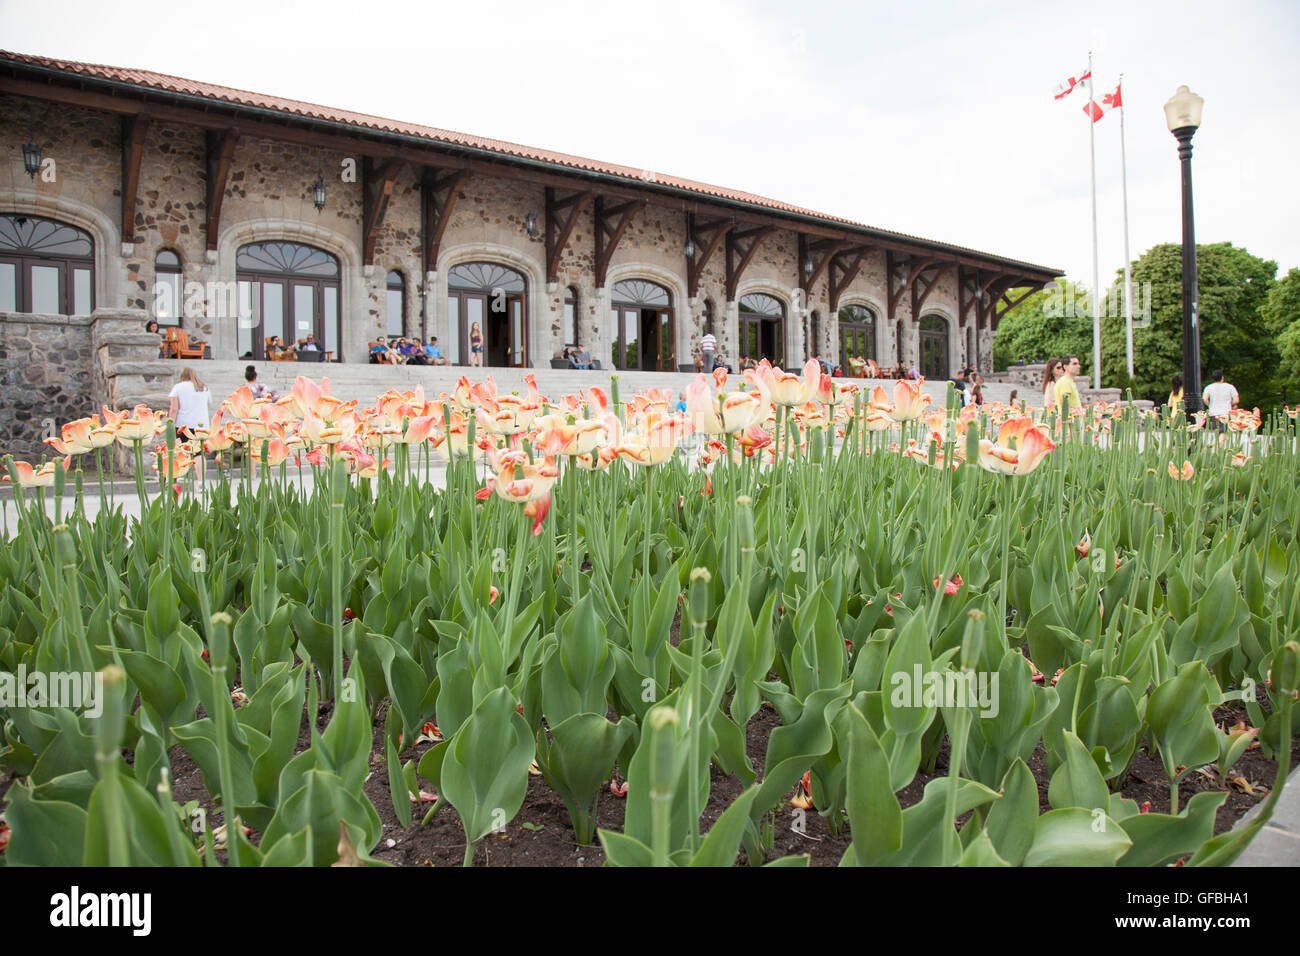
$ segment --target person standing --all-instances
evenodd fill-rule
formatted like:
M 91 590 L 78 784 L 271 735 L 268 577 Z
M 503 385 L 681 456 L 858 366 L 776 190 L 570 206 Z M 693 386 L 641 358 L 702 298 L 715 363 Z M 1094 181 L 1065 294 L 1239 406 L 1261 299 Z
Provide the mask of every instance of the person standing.
M 702 357 L 702 371 L 706 374 L 711 373 L 713 369 L 717 350 L 717 342 L 716 338 L 711 331 L 706 331 L 700 341 L 700 346 Z
M 483 336 L 478 321 L 472 324 L 469 340 L 470 340 L 470 365 L 473 367 L 483 367 Z
M 1062 373 L 1057 379 L 1055 389 L 1056 404 L 1058 409 L 1064 407 L 1064 399 L 1068 396 L 1071 409 L 1082 408 L 1081 398 L 1074 380 L 1075 376 L 1081 373 L 1081 364 L 1077 355 L 1070 355 L 1064 359 L 1061 368 Z
M 1232 409 L 1239 405 L 1239 395 L 1234 386 L 1224 381 L 1224 371 L 1220 368 L 1212 371 L 1212 383 L 1206 386 L 1202 395 L 1208 417 L 1216 430 L 1222 431 L 1226 429 L 1226 423 Z
M 1182 378 L 1180 374 L 1173 374 L 1171 381 L 1171 391 L 1167 403 L 1169 410 L 1169 414 L 1171 418 L 1183 410 L 1184 392 Z
M 1043 387 L 1043 404 L 1046 409 L 1056 409 L 1055 386 L 1061 365 L 1061 360 L 1053 358 L 1047 361 L 1044 372 Z
M 185 367 L 180 374 L 179 380 L 170 393 L 169 417 L 175 422 L 177 435 L 180 440 L 189 441 L 193 438 L 193 430 L 197 428 L 207 428 L 211 421 L 210 405 L 211 401 L 211 393 L 191 367 Z

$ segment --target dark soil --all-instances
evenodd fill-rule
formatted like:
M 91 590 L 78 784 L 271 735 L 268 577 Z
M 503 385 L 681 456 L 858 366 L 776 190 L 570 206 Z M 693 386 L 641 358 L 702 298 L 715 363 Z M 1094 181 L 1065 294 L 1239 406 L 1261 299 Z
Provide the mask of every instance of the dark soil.
M 598 840 L 588 847 L 576 844 L 567 809 L 539 774 L 533 774 L 521 809 L 502 834 L 490 834 L 479 841 L 473 861 L 476 866 L 599 866 L 606 861 Z M 383 744 L 386 703 L 381 704 L 373 726 L 371 773 L 363 788 L 383 821 L 383 834 L 372 856 L 398 866 L 460 866 L 463 860 L 466 839 L 458 816 L 449 805 L 441 809 L 427 827 L 419 822 L 432 804 L 412 805 L 412 825 L 400 826 L 391 803 Z M 1180 781 L 1180 808 L 1198 791 L 1228 791 L 1227 799 L 1217 812 L 1214 833 L 1224 832 L 1268 794 L 1278 766 L 1257 748 L 1246 751 L 1229 775 L 1244 780 L 1255 792 L 1246 792 L 1238 785 L 1220 786 L 1216 780 L 1194 771 Z M 765 853 L 767 862 L 785 855 L 808 854 L 812 866 L 837 866 L 851 839 L 846 819 L 837 834 L 832 833 L 824 816 L 809 810 L 802 834 L 792 827 L 793 815 L 776 813 L 773 848 Z M 1125 779 L 1121 794 L 1154 812 L 1169 812 L 1169 788 L 1159 756 L 1139 750 Z M 204 787 L 201 772 L 185 752 L 177 747 L 172 756 L 173 796 L 181 804 L 196 798 L 213 819 L 220 814 Z M 768 737 L 781 720 L 766 702 L 747 726 L 747 752 L 761 779 Z M 740 780 L 712 768 L 710 798 L 700 822 L 705 831 L 743 790 Z M 904 809 L 920 801 L 926 783 L 948 773 L 948 745 L 945 741 L 937 758 L 934 774 L 920 773 L 896 795 Z M 605 789 L 598 803 L 597 820 L 600 828 L 622 831 L 626 803 Z M 1028 764 L 1038 783 L 1041 813 L 1051 809 L 1047 799 L 1048 777 L 1041 743 Z M 1227 706 L 1216 712 L 1216 721 L 1234 723 L 1239 714 Z M 401 758 L 418 760 L 429 744 L 404 749 Z M 329 720 L 331 704 L 320 705 L 317 725 L 323 730 Z M 299 752 L 310 744 L 305 721 L 299 741 Z M 1300 741 L 1293 742 L 1292 765 L 1300 761 Z M 736 865 L 745 865 L 743 851 Z

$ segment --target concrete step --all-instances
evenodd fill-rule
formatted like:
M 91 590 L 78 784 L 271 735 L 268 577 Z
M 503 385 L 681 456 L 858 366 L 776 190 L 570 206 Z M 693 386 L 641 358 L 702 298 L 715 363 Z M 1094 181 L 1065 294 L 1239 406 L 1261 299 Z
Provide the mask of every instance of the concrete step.
M 357 399 L 363 407 L 372 403 L 377 396 L 390 389 L 407 390 L 422 385 L 429 399 L 453 390 L 463 375 L 472 383 L 492 377 L 500 393 L 526 393 L 525 376 L 531 371 L 542 394 L 553 399 L 593 386 L 611 389 L 611 372 L 562 369 L 472 368 L 457 366 L 381 366 L 337 363 L 257 362 L 256 366 L 260 383 L 281 393 L 290 390 L 299 375 L 318 382 L 328 378 L 331 394 L 346 400 Z M 214 406 L 245 382 L 244 373 L 249 362 L 224 360 L 130 362 L 132 374 L 171 376 L 174 383 L 183 367 L 192 367 L 214 394 Z M 620 397 L 625 401 L 639 390 L 654 388 L 682 392 L 695 380 L 695 374 L 662 372 L 618 371 Z M 1012 386 L 989 382 L 985 387 L 985 401 L 1007 401 Z M 946 388 L 945 382 L 926 382 L 923 389 L 937 401 L 942 401 Z M 883 383 L 890 392 L 893 382 L 843 378 L 836 381 L 872 387 Z M 154 407 L 167 407 L 165 397 Z

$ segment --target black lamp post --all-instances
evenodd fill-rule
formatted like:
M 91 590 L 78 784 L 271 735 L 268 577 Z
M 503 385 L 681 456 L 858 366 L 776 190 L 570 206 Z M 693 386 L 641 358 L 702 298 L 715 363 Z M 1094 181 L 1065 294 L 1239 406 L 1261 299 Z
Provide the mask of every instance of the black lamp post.
M 1177 140 L 1181 169 L 1182 213 L 1183 226 L 1182 241 L 1183 388 L 1185 414 L 1189 417 L 1201 408 L 1201 389 L 1197 268 L 1194 229 L 1191 170 L 1192 138 L 1201 122 L 1203 99 L 1192 92 L 1184 84 L 1164 106 L 1168 128 Z

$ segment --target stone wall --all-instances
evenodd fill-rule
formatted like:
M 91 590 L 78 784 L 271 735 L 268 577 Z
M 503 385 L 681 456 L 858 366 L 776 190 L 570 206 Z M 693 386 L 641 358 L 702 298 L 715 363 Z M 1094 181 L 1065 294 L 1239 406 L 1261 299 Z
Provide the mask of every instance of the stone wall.
M 574 337 L 564 326 L 564 291 L 571 286 L 578 292 L 579 340 L 598 357 L 608 356 L 614 339 L 608 316 L 613 284 L 623 279 L 642 278 L 667 286 L 672 296 L 677 363 L 689 362 L 703 331 L 705 304 L 711 303 L 722 351 L 734 359 L 738 343 L 738 306 L 725 295 L 725 250 L 720 248 L 701 273 L 697 298 L 686 300 L 685 217 L 680 205 L 639 206 L 611 260 L 605 285 L 597 288 L 594 272 L 594 218 L 591 209 L 581 216 L 559 261 L 557 282 L 547 282 L 544 236 L 528 237 L 523 222 L 530 211 L 544 221 L 545 199 L 542 185 L 475 173 L 463 183 L 435 262 L 424 274 L 420 245 L 420 171 L 408 163 L 398 172 L 370 267 L 362 262 L 363 157 L 245 135 L 235 147 L 216 250 L 206 248 L 205 133 L 193 127 L 155 121 L 147 132 L 133 219 L 134 243 L 121 243 L 121 119 L 92 110 L 2 95 L 0 99 L 0 141 L 10 161 L 0 165 L 0 212 L 27 211 L 79 225 L 94 236 L 96 307 L 152 310 L 156 288 L 155 259 L 163 248 L 179 254 L 185 283 L 234 283 L 236 251 L 246 243 L 273 240 L 301 242 L 333 253 L 340 261 L 341 354 L 347 362 L 365 361 L 366 344 L 388 325 L 386 279 L 389 270 L 401 273 L 405 289 L 403 326 L 408 335 L 437 334 L 447 350 L 447 272 L 456 264 L 483 259 L 516 268 L 527 277 L 528 359 L 539 367 Z M 820 275 L 802 303 L 798 294 L 798 241 L 796 232 L 782 228 L 764 239 L 740 281 L 736 296 L 762 291 L 782 300 L 786 313 L 785 363 L 796 367 L 813 350 L 838 361 L 838 317 L 830 311 L 827 273 Z M 902 295 L 895 320 L 902 321 L 902 342 L 886 312 L 885 252 L 870 253 L 839 303 L 864 305 L 876 315 L 876 356 L 882 364 L 917 360 L 916 318 L 910 314 L 910 296 Z M 181 325 L 211 346 L 214 358 L 235 358 L 235 317 L 210 313 L 212 299 L 185 315 Z M 927 300 L 925 310 L 949 319 L 951 368 L 971 361 L 964 327 L 957 324 L 956 278 L 949 274 Z M 31 181 L 22 170 L 20 146 L 30 125 L 58 171 L 54 182 Z M 319 171 L 327 186 L 326 206 L 317 212 L 309 194 Z M 980 364 L 990 366 L 992 333 L 980 330 Z M 812 310 L 818 313 L 819 342 L 806 342 Z
M 8 313 L 0 313 L 0 455 L 7 454 L 29 461 L 42 459 L 50 453 L 43 438 L 58 434 L 56 429 L 66 422 L 89 414 L 93 407 L 91 317 Z

